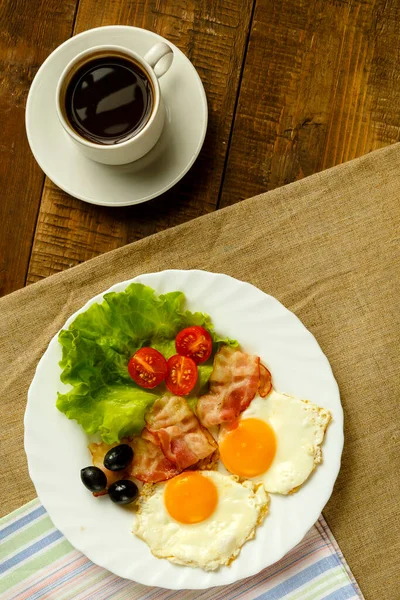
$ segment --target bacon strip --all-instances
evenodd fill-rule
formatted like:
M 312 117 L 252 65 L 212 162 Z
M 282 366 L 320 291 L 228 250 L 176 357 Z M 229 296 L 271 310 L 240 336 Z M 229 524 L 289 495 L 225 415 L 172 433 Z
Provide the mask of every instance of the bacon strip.
M 272 388 L 272 377 L 270 372 L 264 365 L 260 363 L 260 379 L 258 392 L 261 397 L 266 397 L 270 392 Z
M 207 427 L 233 421 L 247 408 L 259 389 L 260 383 L 260 361 L 259 357 L 244 353 L 224 344 L 215 356 L 213 369 L 210 380 L 210 392 L 200 397 L 197 406 L 196 412 L 202 424 Z
M 140 481 L 147 483 L 154 483 L 164 481 L 178 475 L 181 471 L 166 458 L 159 446 L 154 444 L 150 441 L 141 437 L 135 437 L 130 443 L 134 453 L 134 458 L 130 470 L 130 475 Z
M 217 448 L 217 444 L 211 435 L 200 423 L 187 404 L 184 398 L 167 394 L 155 401 L 152 409 L 146 414 L 146 423 L 147 427 L 142 433 L 142 437 L 159 445 L 167 459 L 181 471 L 195 464 L 214 453 Z
M 103 442 L 90 444 L 89 449 L 92 455 L 93 465 L 101 469 L 107 475 L 107 489 L 101 492 L 93 494 L 97 496 L 106 494 L 109 486 L 117 480 L 135 478 L 142 482 L 153 483 L 166 480 L 180 473 L 180 472 L 164 455 L 160 447 L 138 436 L 132 439 L 124 439 L 117 443 L 109 445 Z M 124 471 L 111 471 L 105 468 L 103 463 L 105 455 L 110 449 L 121 443 L 125 443 L 130 445 L 134 452 L 134 457 L 132 463 Z

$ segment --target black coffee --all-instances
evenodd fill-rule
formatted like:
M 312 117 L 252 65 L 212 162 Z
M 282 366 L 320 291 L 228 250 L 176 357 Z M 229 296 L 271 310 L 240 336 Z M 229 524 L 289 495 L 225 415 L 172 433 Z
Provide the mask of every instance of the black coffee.
M 107 145 L 120 143 L 130 138 L 145 126 L 150 116 L 153 103 L 153 93 L 152 86 L 148 77 L 138 64 L 126 57 L 117 55 L 95 57 L 78 67 L 67 85 L 65 93 L 65 109 L 67 118 L 74 130 L 85 139 L 94 143 Z

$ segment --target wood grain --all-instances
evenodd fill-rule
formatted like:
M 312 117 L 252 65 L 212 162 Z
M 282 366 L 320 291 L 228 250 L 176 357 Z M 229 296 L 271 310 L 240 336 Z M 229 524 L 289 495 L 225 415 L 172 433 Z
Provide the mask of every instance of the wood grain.
M 399 69 L 400 47 L 400 2 L 396 0 L 297 0 L 257 0 L 246 60 L 220 204 L 221 207 L 291 182 L 400 140 L 400 76 Z
M 115 24 L 125 24 L 143 27 L 161 34 L 179 47 L 190 59 L 197 69 L 205 87 L 209 105 L 209 126 L 203 149 L 196 163 L 180 183 L 167 193 L 152 201 L 135 207 L 111 209 L 88 205 L 72 198 L 58 189 L 50 182 L 46 181 L 29 269 L 28 282 L 33 282 L 107 251 L 214 210 L 217 204 L 243 59 L 254 0 L 204 1 L 190 0 L 156 0 L 129 2 L 107 0 L 101 3 L 94 0 L 80 0 L 74 33 L 93 27 Z
M 24 286 L 44 178 L 30 151 L 26 138 L 24 120 L 26 99 L 30 85 L 40 65 L 51 51 L 71 34 L 76 4 L 76 0 L 37 0 L 33 3 L 29 0 L 1 0 L 0 5 L 0 127 L 1 134 L 0 149 L 0 186 L 1 190 L 0 213 L 0 296 Z
M 90 206 L 68 196 L 46 179 L 35 235 L 34 229 L 43 177 L 29 150 L 24 133 L 24 105 L 29 85 L 40 63 L 53 48 L 71 33 L 75 0 L 68 0 L 56 8 L 54 1 L 30 3 L 25 0 L 0 0 L 0 17 L 5 24 L 0 34 L 1 52 L 0 121 L 5 140 L 1 145 L 0 176 L 3 194 L 0 210 L 0 295 L 23 286 L 32 238 L 34 243 L 26 282 L 33 282 L 114 248 L 266 190 L 272 189 L 396 141 L 400 139 L 400 77 L 398 69 L 400 54 L 400 0 L 255 0 L 255 12 L 252 20 L 253 0 L 214 1 L 210 0 L 141 0 L 137 2 L 80 0 L 74 33 L 99 25 L 128 24 L 146 27 L 164 35 L 181 48 L 193 61 L 206 87 L 210 111 L 208 134 L 200 157 L 185 178 L 165 195 L 146 204 L 122 209 L 111 209 Z M 247 48 L 249 24 L 251 31 Z

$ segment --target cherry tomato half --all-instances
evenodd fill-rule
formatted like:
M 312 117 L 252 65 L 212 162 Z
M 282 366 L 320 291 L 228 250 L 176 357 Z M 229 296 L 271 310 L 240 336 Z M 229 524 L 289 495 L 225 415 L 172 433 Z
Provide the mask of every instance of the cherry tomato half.
M 130 360 L 128 364 L 128 371 L 133 380 L 140 386 L 146 388 L 154 388 L 164 380 L 168 372 L 167 362 L 161 353 L 153 348 L 147 347 L 143 347 L 136 352 Z
M 210 357 L 212 350 L 212 339 L 210 334 L 207 330 L 200 326 L 191 326 L 180 331 L 176 337 L 175 344 L 178 354 L 189 357 L 197 364 L 205 362 Z
M 197 366 L 191 358 L 176 354 L 168 360 L 168 372 L 166 378 L 166 384 L 168 389 L 174 394 L 180 396 L 188 394 L 194 387 L 196 383 L 198 375 Z

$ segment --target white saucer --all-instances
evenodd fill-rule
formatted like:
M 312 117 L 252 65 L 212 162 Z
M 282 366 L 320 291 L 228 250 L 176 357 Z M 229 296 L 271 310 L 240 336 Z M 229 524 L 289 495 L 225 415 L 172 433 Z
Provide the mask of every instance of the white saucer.
M 48 177 L 59 187 L 76 198 L 93 204 L 111 206 L 124 206 L 136 204 L 149 200 L 163 193 L 179 181 L 191 167 L 200 152 L 206 132 L 208 115 L 206 95 L 200 77 L 189 59 L 173 44 L 167 40 L 174 51 L 174 61 L 168 73 L 160 79 L 160 85 L 166 108 L 166 122 L 160 140 L 152 150 L 141 159 L 128 165 L 116 166 L 102 165 L 84 157 L 65 133 L 57 117 L 55 105 L 55 94 L 58 79 L 68 62 L 79 52 L 100 44 L 116 44 L 132 49 L 143 56 L 156 42 L 166 40 L 153 32 L 139 28 L 126 26 L 109 26 L 89 30 L 75 36 L 61 45 L 48 57 L 39 70 L 32 84 L 28 97 L 26 109 L 26 127 L 28 140 L 32 151 L 39 165 Z

